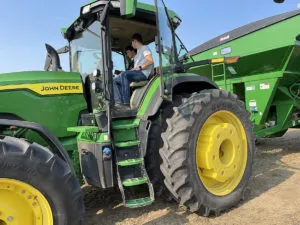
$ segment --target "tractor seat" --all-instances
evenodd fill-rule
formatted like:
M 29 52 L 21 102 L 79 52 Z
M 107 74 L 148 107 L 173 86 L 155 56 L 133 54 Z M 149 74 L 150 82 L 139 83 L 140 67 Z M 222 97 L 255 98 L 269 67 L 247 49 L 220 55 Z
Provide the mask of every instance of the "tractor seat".
M 131 88 L 139 88 L 144 86 L 148 84 L 147 83 L 150 81 L 146 80 L 144 81 L 131 82 L 130 85 Z

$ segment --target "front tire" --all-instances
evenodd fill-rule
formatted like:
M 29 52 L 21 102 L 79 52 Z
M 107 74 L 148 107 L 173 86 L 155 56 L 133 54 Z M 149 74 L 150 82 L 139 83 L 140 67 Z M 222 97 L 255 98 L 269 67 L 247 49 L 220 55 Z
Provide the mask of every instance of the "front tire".
M 164 183 L 172 194 L 180 203 L 185 205 L 192 211 L 197 211 L 204 216 L 208 216 L 212 214 L 218 215 L 223 211 L 235 205 L 243 198 L 246 191 L 248 182 L 251 176 L 253 156 L 255 146 L 251 123 L 249 119 L 249 114 L 246 110 L 243 103 L 237 99 L 237 96 L 222 90 L 213 89 L 194 94 L 177 108 L 173 108 L 175 112 L 171 119 L 167 120 L 168 127 L 165 133 L 161 134 L 165 145 L 160 149 L 160 154 L 163 160 L 161 166 L 161 170 L 165 178 Z
M 4 137 L 4 139 L 0 139 L 0 209 L 0 224 L 6 224 L 7 220 L 12 219 L 11 221 L 20 224 L 61 225 L 80 225 L 84 212 L 83 199 L 79 183 L 67 163 L 51 152 L 47 149 L 37 144 L 31 144 L 23 140 L 12 137 Z

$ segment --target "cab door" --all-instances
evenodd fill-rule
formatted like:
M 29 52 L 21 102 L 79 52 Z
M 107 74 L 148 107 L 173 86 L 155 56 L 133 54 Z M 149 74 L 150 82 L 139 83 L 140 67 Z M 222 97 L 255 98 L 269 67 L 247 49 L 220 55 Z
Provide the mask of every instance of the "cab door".
M 156 42 L 157 44 L 157 51 L 159 54 L 160 69 L 161 83 L 161 97 L 167 100 L 172 100 L 172 79 L 174 70 L 176 63 L 176 48 L 174 44 L 174 40 L 171 22 L 168 15 L 167 10 L 163 1 L 164 0 L 155 0 L 157 15 L 157 27 L 158 33 Z

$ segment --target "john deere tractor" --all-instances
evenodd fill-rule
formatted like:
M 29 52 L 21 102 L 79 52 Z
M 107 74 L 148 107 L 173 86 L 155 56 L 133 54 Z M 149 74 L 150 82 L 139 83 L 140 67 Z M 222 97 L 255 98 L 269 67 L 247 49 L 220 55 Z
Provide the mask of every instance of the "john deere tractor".
M 0 123 L 1 127 L 0 150 L 0 225 L 16 224 L 29 225 L 37 224 L 48 225 L 81 224 L 84 211 L 83 198 L 80 187 L 81 174 L 85 183 L 103 189 L 118 187 L 122 195 L 124 206 L 132 208 L 146 206 L 154 202 L 156 196 L 163 193 L 169 193 L 176 201 L 205 216 L 215 215 L 235 205 L 244 197 L 251 174 L 254 149 L 254 141 L 249 114 L 237 96 L 219 88 L 216 84 L 204 76 L 187 72 L 184 63 L 188 58 L 186 49 L 175 32 L 181 21 L 178 15 L 167 8 L 162 0 L 155 0 L 155 6 L 139 3 L 133 0 L 121 1 L 94 1 L 81 7 L 79 16 L 68 28 L 62 29 L 62 34 L 68 43 L 67 47 L 58 51 L 46 44 L 47 50 L 46 71 L 34 71 L 4 74 L 0 74 Z M 128 62 L 123 49 L 130 43 L 132 34 L 138 31 L 150 48 L 155 62 L 155 70 L 146 82 L 131 83 L 131 110 L 121 111 L 114 109 L 113 84 L 114 70 L 124 70 Z M 66 72 L 61 67 L 59 57 L 60 52 L 69 52 L 70 72 Z

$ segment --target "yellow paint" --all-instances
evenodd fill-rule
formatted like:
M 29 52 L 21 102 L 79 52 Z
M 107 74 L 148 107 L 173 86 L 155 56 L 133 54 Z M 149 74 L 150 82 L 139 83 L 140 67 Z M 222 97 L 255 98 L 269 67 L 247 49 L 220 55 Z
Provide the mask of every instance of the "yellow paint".
M 214 63 L 223 63 L 224 62 L 224 58 L 215 58 L 217 59 L 212 59 L 211 62 Z
M 208 191 L 217 196 L 224 196 L 231 193 L 239 184 L 243 176 L 247 162 L 247 142 L 245 130 L 240 120 L 231 112 L 223 110 L 215 113 L 208 118 L 202 128 L 198 139 L 196 153 L 197 151 L 197 161 L 198 173 L 203 184 Z
M 0 178 L 0 220 L 3 224 L 14 225 L 53 225 L 53 217 L 52 213 L 51 208 L 47 200 L 42 193 L 30 185 L 26 183 L 17 180 L 4 178 Z
M 23 90 L 25 89 L 30 90 L 41 95 L 52 95 L 73 94 L 79 94 L 83 93 L 83 88 L 81 83 L 39 83 L 35 84 L 26 84 L 10 85 L 0 86 L 0 91 L 19 90 Z

